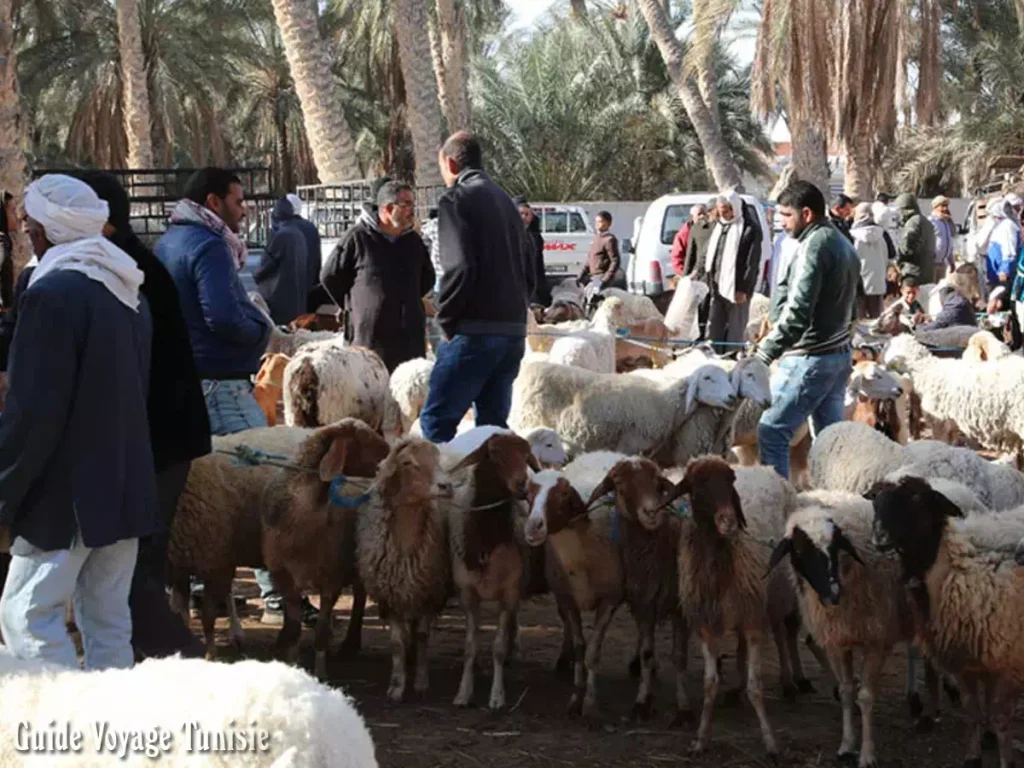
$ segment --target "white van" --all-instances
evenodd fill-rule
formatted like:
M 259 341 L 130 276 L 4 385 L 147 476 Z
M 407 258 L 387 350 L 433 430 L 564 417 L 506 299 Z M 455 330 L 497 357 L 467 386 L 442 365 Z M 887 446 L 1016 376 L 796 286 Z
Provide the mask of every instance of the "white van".
M 674 238 L 682 226 L 689 218 L 692 207 L 698 204 L 708 204 L 717 194 L 710 192 L 665 195 L 651 203 L 643 218 L 636 242 L 630 243 L 632 252 L 627 270 L 627 281 L 630 292 L 652 296 L 658 295 L 669 289 L 669 279 L 676 275 L 671 263 L 671 251 Z M 770 256 L 772 239 L 761 205 L 757 199 L 749 195 L 741 195 L 742 201 L 755 209 L 763 233 L 762 252 L 762 264 Z
M 544 244 L 545 271 L 549 282 L 559 282 L 567 277 L 575 277 L 582 268 L 596 233 L 587 211 L 583 207 L 551 203 L 530 204 L 540 223 Z

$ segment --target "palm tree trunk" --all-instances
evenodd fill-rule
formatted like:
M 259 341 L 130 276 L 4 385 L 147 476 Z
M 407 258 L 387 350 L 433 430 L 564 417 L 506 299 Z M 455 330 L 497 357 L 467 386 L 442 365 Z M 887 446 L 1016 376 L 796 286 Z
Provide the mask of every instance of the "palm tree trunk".
M 325 43 L 320 37 L 315 5 L 307 0 L 273 0 L 274 13 L 283 41 L 286 55 L 302 108 L 308 139 L 321 182 L 328 183 L 356 179 L 360 175 L 353 141 L 343 111 L 338 89 L 332 77 L 330 57 Z
M 428 32 L 431 50 L 431 57 L 438 90 L 438 96 L 441 107 L 449 132 L 453 129 L 453 107 L 447 89 L 447 79 L 438 20 L 435 14 L 430 14 Z
M 875 176 L 875 168 L 870 138 L 856 136 L 854 140 L 845 143 L 846 163 L 844 185 L 844 192 L 851 198 L 861 201 L 870 201 L 874 199 L 873 187 Z
M 468 130 L 471 122 L 471 116 L 467 85 L 468 59 L 466 41 L 466 20 L 464 7 L 455 0 L 437 0 L 437 13 L 440 31 L 440 40 L 449 110 L 446 114 L 450 131 Z
M 820 189 L 827 199 L 830 197 L 830 176 L 827 152 L 827 144 L 824 134 L 818 126 L 809 121 L 793 119 L 789 126 L 791 135 L 792 159 L 794 171 L 799 179 L 812 183 Z
M 120 56 L 124 94 L 125 127 L 128 146 L 128 167 L 135 169 L 153 167 L 153 149 L 150 104 L 147 82 L 146 64 L 142 47 L 141 25 L 137 0 L 117 0 L 116 7 Z
M 741 173 L 725 142 L 718 122 L 701 95 L 698 85 L 684 71 L 684 49 L 675 36 L 661 0 L 636 0 L 664 60 L 672 81 L 704 150 L 706 164 L 716 184 L 721 190 L 742 189 Z
M 0 0 L 0 187 L 11 194 L 20 208 L 23 204 L 24 189 L 27 177 L 26 155 L 24 150 L 26 125 L 21 112 L 20 92 L 17 79 L 15 38 L 13 26 L 13 8 L 15 0 Z M 14 249 L 14 260 L 15 272 L 19 272 L 31 255 L 27 238 L 19 231 L 10 233 Z
M 429 38 L 427 34 L 429 14 L 426 0 L 396 0 L 393 15 L 400 56 L 401 69 L 405 85 L 408 124 L 412 135 L 416 169 L 416 183 L 420 186 L 433 186 L 442 184 L 437 155 L 442 137 L 441 113 L 438 98 L 437 82 L 433 73 Z

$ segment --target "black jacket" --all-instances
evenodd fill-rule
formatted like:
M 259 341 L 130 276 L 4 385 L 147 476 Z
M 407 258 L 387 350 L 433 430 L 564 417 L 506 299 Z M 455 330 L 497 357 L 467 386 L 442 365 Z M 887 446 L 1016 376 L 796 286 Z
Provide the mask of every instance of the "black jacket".
M 852 244 L 853 240 L 850 222 L 835 215 L 830 208 L 827 213 L 828 218 L 831 224 Z
M 713 222 L 705 220 L 703 224 L 695 224 L 691 226 L 685 259 L 684 276 L 702 280 L 706 277 L 704 268 L 707 248 L 714 226 Z
M 435 275 L 428 251 L 419 234 L 412 230 L 396 237 L 382 233 L 376 221 L 376 215 L 366 212 L 345 235 L 324 264 L 321 277 L 324 286 L 345 313 L 345 332 L 347 340 L 356 345 L 370 348 L 379 354 L 390 372 L 406 360 L 426 356 L 426 322 L 422 300 L 433 288 Z
M 736 256 L 735 271 L 735 291 L 744 293 L 749 297 L 753 295 L 759 277 L 763 239 L 761 227 L 756 214 L 750 205 L 743 203 L 742 210 L 744 229 L 740 239 Z M 718 242 L 719 253 L 715 254 L 710 284 L 717 295 L 722 268 L 721 252 L 726 242 L 726 236 L 724 232 Z
M 540 220 L 535 216 L 526 230 L 529 239 L 534 249 L 534 264 L 535 288 L 530 302 L 547 307 L 551 304 L 551 293 L 546 278 L 546 269 L 544 261 L 544 241 L 541 231 Z
M 440 250 L 443 275 L 440 287 L 437 318 L 444 334 L 450 338 L 458 334 L 471 335 L 525 336 L 528 304 L 535 287 L 534 263 L 535 251 L 512 199 L 482 171 L 469 168 L 460 174 L 455 184 L 444 193 L 438 202 Z
M 12 303 L 0 319 L 0 371 L 7 372 L 10 347 L 13 339 L 17 321 L 19 300 L 22 295 L 27 288 L 30 277 L 35 267 L 28 266 L 23 268 L 15 283 Z
M 143 299 L 135 312 L 121 303 L 101 284 L 76 271 L 62 270 L 51 273 L 31 286 L 20 299 L 20 318 L 11 351 L 8 395 L 0 425 L 0 524 L 10 526 L 12 535 L 45 552 L 70 548 L 77 532 L 86 547 L 95 548 L 158 532 L 163 525 L 158 503 L 146 403 L 150 365 L 152 326 L 148 302 Z M 28 554 L 19 541 L 14 541 L 13 554 Z
M 147 300 L 152 314 L 153 337 L 147 401 L 149 427 L 155 465 L 158 472 L 172 465 L 189 461 L 209 453 L 211 449 L 210 422 L 176 286 L 168 271 L 152 252 L 135 234 L 117 231 L 110 239 L 136 261 L 145 278 L 140 290 Z
M 311 286 L 309 282 L 307 245 L 303 232 L 298 225 L 299 219 L 291 215 L 292 205 L 287 199 L 280 199 L 272 212 L 273 232 L 264 252 L 261 263 L 254 276 L 258 291 L 266 301 L 275 324 L 286 326 L 306 311 L 307 297 Z
M 970 301 L 957 291 L 951 288 L 946 288 L 946 293 L 941 311 L 932 322 L 918 326 L 916 330 L 935 330 L 955 326 L 973 326 L 977 324 L 977 318 L 975 310 Z

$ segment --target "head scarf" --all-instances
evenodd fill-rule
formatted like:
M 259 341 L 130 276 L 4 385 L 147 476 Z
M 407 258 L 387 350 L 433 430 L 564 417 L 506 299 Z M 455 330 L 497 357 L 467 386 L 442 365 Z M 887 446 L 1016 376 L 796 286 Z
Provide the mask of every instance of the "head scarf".
M 205 206 L 186 198 L 178 202 L 172 212 L 170 218 L 171 224 L 194 224 L 206 227 L 224 239 L 238 270 L 242 269 L 245 265 L 248 253 L 246 243 L 239 234 L 231 230 L 225 222 L 215 213 Z
M 290 193 L 286 195 L 286 199 L 291 203 L 295 216 L 302 216 L 303 208 L 303 201 L 295 193 Z
M 854 214 L 854 223 L 866 222 L 875 223 L 873 211 L 874 203 L 862 202 L 856 206 Z
M 51 174 L 42 177 L 28 186 L 25 196 L 25 209 L 28 216 L 42 225 L 48 241 L 54 245 L 40 259 L 29 281 L 30 287 L 51 272 L 62 270 L 77 271 L 100 283 L 125 306 L 137 312 L 139 303 L 138 293 L 145 276 L 130 256 L 102 235 L 103 226 L 108 222 L 109 207 L 87 183 L 65 175 Z

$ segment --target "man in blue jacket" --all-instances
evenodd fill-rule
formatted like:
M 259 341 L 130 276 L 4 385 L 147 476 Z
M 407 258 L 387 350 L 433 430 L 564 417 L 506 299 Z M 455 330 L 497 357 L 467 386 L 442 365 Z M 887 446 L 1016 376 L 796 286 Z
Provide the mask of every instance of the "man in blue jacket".
M 25 196 L 26 226 L 39 262 L 19 303 L 19 319 L 8 360 L 9 390 L 0 424 L 0 525 L 10 526 L 12 560 L 0 604 L 4 643 L 14 655 L 78 668 L 78 658 L 64 621 L 65 603 L 73 598 L 87 669 L 126 668 L 133 666 L 132 627 L 128 598 L 140 539 L 162 529 L 147 414 L 152 328 L 149 306 L 139 289 L 145 277 L 131 257 L 101 235 L 110 209 L 83 181 L 60 175 L 47 175 L 30 184 Z

